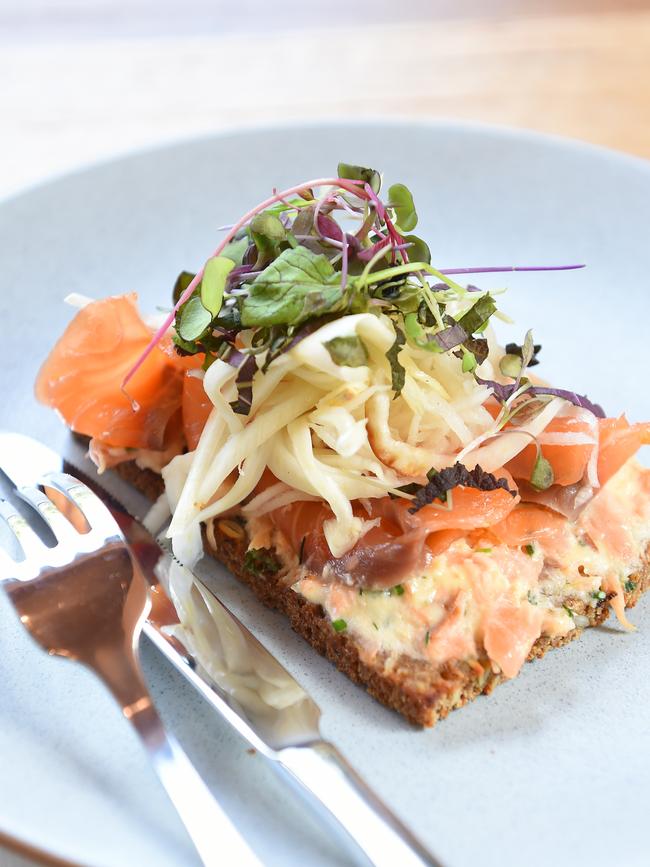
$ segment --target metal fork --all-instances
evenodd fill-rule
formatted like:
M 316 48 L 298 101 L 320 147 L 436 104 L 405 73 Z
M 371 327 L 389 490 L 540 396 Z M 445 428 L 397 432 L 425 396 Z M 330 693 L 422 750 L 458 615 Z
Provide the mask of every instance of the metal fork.
M 84 484 L 64 473 L 47 473 L 38 480 L 38 486 L 19 488 L 16 493 L 40 515 L 57 539 L 54 548 L 46 546 L 23 516 L 7 500 L 0 500 L 0 514 L 18 541 L 25 558 L 17 561 L 0 548 L 0 579 L 28 632 L 48 653 L 74 659 L 88 666 L 102 679 L 141 738 L 156 771 L 205 865 L 228 864 L 257 867 L 262 865 L 224 813 L 173 736 L 166 732 L 145 684 L 138 659 L 137 647 L 143 621 L 151 605 L 147 586 L 114 518 L 95 494 Z

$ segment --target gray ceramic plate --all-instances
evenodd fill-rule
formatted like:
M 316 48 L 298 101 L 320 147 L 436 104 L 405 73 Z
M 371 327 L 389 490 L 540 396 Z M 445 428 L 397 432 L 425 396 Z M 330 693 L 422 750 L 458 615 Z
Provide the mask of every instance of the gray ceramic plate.
M 633 420 L 650 416 L 647 379 L 650 168 L 645 162 L 585 145 L 485 127 L 375 123 L 251 131 L 187 143 L 131 157 L 55 181 L 0 206 L 0 292 L 2 425 L 33 433 L 59 447 L 66 434 L 53 414 L 35 404 L 31 387 L 39 363 L 71 315 L 60 299 L 71 290 L 97 296 L 137 289 L 145 309 L 166 303 L 177 272 L 198 267 L 215 246 L 219 228 L 277 187 L 331 172 L 339 159 L 376 166 L 414 190 L 423 233 L 439 266 L 587 262 L 587 270 L 553 275 L 509 275 L 481 283 L 513 287 L 503 305 L 520 324 L 509 332 L 519 340 L 531 324 L 542 345 L 545 378 L 596 398 L 612 414 L 626 410 Z M 647 601 L 631 614 L 640 631 L 627 635 L 614 626 L 592 631 L 579 642 L 525 668 L 520 677 L 456 714 L 432 731 L 416 731 L 368 697 L 296 637 L 280 617 L 263 609 L 242 586 L 223 572 L 223 598 L 314 695 L 323 710 L 323 730 L 448 865 L 642 865 L 650 862 L 646 825 L 650 752 L 650 611 Z M 0 597 L 0 828 L 70 858 L 94 865 L 195 865 L 197 860 L 134 738 L 102 687 L 85 671 L 39 653 L 19 627 L 4 598 Z M 244 745 L 146 644 L 142 651 L 147 675 L 163 714 L 266 864 L 319 866 L 348 863 L 339 843 L 320 829 L 259 756 L 248 755 Z

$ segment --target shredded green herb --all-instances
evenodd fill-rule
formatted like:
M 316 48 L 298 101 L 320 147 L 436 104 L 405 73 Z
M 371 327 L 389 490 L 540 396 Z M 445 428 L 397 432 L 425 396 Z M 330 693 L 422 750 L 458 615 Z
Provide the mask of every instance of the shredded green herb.
M 260 549 L 249 549 L 244 556 L 244 565 L 246 569 L 254 575 L 259 576 L 266 574 L 274 574 L 278 572 L 281 567 L 281 565 L 275 556 L 267 549 L 262 548 Z
M 534 543 L 528 543 L 523 546 L 523 548 L 525 553 L 532 557 L 535 555 L 536 549 Z
M 389 592 L 391 596 L 399 596 L 403 595 L 405 591 L 403 586 L 401 584 L 397 584 L 391 588 Z
M 334 621 L 333 620 L 332 625 L 334 630 L 339 633 L 347 629 L 347 622 L 343 619 L 338 619 Z
M 631 579 L 627 579 L 624 584 L 624 588 L 625 592 L 632 593 L 637 587 L 637 581 Z

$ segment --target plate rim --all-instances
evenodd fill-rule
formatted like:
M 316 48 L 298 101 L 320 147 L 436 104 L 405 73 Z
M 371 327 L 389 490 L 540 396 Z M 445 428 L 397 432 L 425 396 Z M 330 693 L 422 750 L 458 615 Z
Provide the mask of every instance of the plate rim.
M 261 135 L 272 132 L 296 133 L 306 130 L 341 128 L 365 129 L 382 126 L 398 129 L 447 130 L 499 137 L 505 140 L 517 140 L 533 144 L 537 143 L 558 151 L 568 150 L 580 152 L 638 170 L 650 176 L 650 155 L 646 157 L 567 135 L 505 124 L 442 116 L 426 117 L 405 114 L 377 115 L 354 118 L 339 115 L 325 118 L 301 119 L 286 119 L 279 123 L 265 121 L 239 124 L 198 134 L 173 136 L 115 152 L 101 157 L 84 160 L 74 167 L 53 172 L 0 196 L 0 209 L 22 198 L 46 189 L 61 182 L 113 166 L 122 162 L 177 150 L 196 144 L 248 135 Z

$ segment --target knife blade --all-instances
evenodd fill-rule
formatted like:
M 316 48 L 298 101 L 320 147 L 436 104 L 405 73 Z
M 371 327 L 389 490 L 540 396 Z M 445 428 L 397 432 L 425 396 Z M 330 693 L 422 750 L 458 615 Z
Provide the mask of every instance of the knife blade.
M 168 546 L 148 530 L 133 514 L 144 515 L 144 499 L 120 489 L 121 497 L 108 490 L 104 475 L 100 480 L 81 443 L 71 440 L 64 459 L 46 446 L 20 434 L 0 430 L 0 470 L 19 488 L 44 472 L 63 469 L 80 477 L 102 498 L 118 522 L 139 563 L 152 595 L 152 606 L 143 631 L 161 653 L 208 702 L 248 742 L 292 782 L 329 823 L 344 833 L 364 862 L 381 867 L 442 867 L 439 862 L 365 783 L 334 745 L 321 739 L 319 727 L 320 708 L 291 675 L 202 581 L 174 559 Z M 131 500 L 129 511 L 120 504 L 125 498 Z

